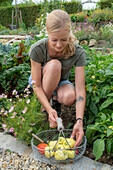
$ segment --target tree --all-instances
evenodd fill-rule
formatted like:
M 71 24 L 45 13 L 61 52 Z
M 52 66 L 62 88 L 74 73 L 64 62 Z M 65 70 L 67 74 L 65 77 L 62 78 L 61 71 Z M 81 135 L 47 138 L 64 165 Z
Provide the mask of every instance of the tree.
M 13 0 L 0 0 L 0 6 L 7 6 L 12 4 Z

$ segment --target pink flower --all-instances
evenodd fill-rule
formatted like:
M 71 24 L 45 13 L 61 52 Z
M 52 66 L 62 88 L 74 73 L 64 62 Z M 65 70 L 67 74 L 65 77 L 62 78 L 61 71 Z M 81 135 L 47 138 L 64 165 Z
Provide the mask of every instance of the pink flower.
M 29 98 L 26 102 L 27 104 L 30 103 L 30 99 Z
M 2 114 L 4 112 L 4 108 L 2 108 L 1 111 Z
M 14 137 L 15 136 L 18 134 L 14 133 Z
M 16 115 L 18 113 L 14 112 L 13 115 Z
M 14 130 L 14 128 L 12 126 L 9 130 L 9 132 L 13 132 Z
M 31 129 L 27 132 L 29 133 L 33 130 Z
M 28 85 L 27 88 L 30 88 L 30 85 Z
M 3 95 L 0 95 L 0 98 L 3 98 Z
M 7 94 L 6 96 L 3 92 L 2 94 L 3 98 L 7 98 Z
M 75 30 L 75 34 L 77 31 L 78 30 Z
M 24 95 L 25 98 L 29 96 L 28 95 Z
M 13 95 L 17 95 L 18 92 L 17 92 L 15 88 L 12 93 Z
M 9 113 L 13 111 L 14 107 L 13 105 L 9 111 Z
M 28 90 L 28 88 L 26 88 L 25 87 L 24 92 L 27 92 Z
M 36 81 L 33 80 L 29 83 L 33 85 L 34 85 Z
M 7 109 L 4 113 L 4 115 L 7 115 Z
M 34 123 L 29 124 L 32 126 L 33 126 L 36 124 Z
M 30 94 L 32 92 L 28 91 L 27 90 L 27 94 Z
M 25 107 L 25 108 L 22 112 L 24 115 L 27 110 L 27 107 Z
M 16 116 L 14 115 L 9 118 L 14 118 Z
M 5 130 L 6 124 L 2 124 L 3 129 Z
M 22 117 L 22 121 L 25 121 L 24 117 L 23 119 Z
M 5 95 L 4 98 L 7 98 L 7 95 Z

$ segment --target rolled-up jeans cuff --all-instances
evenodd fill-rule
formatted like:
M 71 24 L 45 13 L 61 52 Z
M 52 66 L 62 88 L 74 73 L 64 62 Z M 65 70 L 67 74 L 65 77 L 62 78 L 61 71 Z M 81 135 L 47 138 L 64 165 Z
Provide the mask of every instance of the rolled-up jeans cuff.
M 31 74 L 29 77 L 29 81 L 28 81 L 31 88 L 33 89 L 33 85 L 31 83 L 32 79 Z

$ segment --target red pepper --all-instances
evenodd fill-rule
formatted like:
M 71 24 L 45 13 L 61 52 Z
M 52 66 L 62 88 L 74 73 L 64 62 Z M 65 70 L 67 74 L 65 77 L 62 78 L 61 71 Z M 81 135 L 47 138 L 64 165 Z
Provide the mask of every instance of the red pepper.
M 49 146 L 48 145 L 44 143 L 40 143 L 37 147 L 38 151 L 43 154 L 45 154 L 45 147 Z
M 79 153 L 78 149 L 76 149 L 75 154 L 77 155 Z

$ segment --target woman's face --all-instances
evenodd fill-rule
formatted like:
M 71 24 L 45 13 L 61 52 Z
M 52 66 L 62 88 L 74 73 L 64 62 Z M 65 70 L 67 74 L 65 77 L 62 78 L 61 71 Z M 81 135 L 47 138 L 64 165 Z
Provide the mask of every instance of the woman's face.
M 65 47 L 67 44 L 69 40 L 69 31 L 64 29 L 48 34 L 49 40 L 49 44 L 51 48 L 57 52 L 62 52 L 62 51 Z

